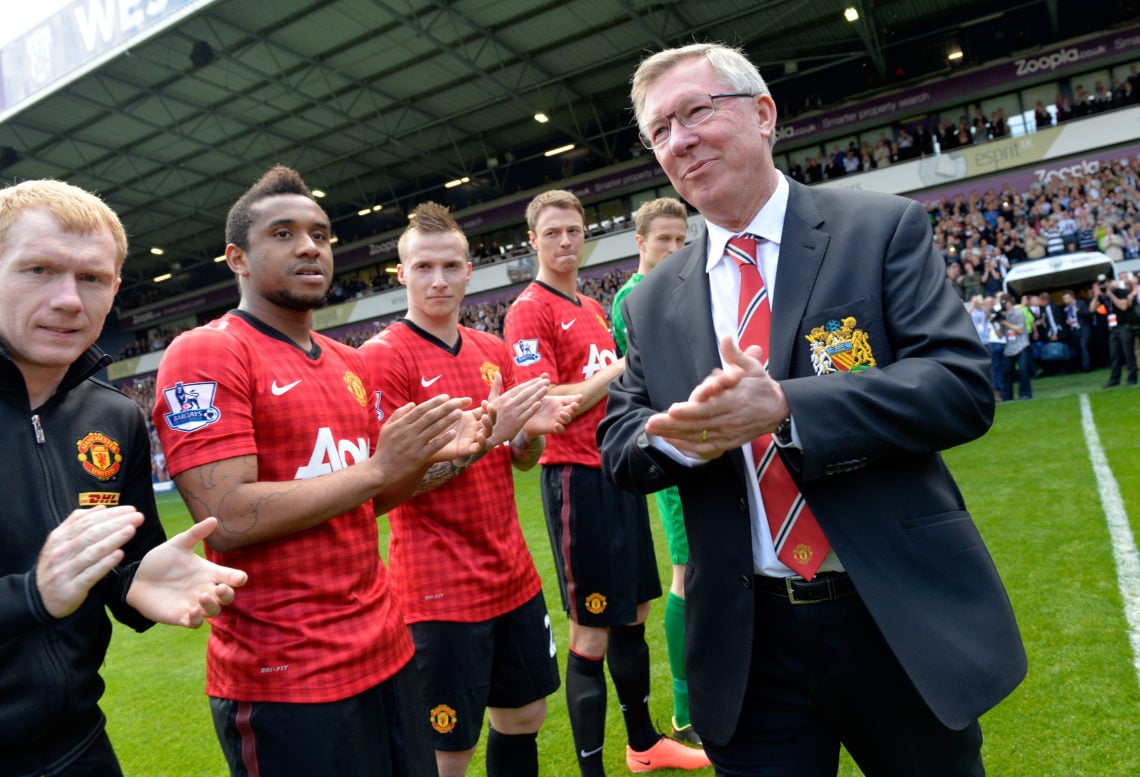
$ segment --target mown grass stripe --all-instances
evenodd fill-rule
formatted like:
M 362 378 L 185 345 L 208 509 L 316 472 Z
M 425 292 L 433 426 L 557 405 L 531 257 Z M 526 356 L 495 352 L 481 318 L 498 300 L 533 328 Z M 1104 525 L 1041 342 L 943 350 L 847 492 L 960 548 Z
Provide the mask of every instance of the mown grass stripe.
M 1115 561 L 1119 588 L 1123 602 L 1133 654 L 1133 661 L 1140 683 L 1140 559 L 1119 488 L 1101 444 L 1087 394 L 1080 394 L 1079 399 L 1083 430 L 1112 543 L 1113 556 Z

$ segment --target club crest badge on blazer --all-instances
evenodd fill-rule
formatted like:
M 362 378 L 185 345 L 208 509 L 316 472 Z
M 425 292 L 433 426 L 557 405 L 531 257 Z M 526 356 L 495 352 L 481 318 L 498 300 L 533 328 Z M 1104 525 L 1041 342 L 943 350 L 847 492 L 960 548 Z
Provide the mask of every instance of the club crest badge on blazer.
M 847 372 L 858 372 L 877 365 L 866 332 L 856 327 L 857 321 L 854 316 L 848 316 L 841 319 L 830 319 L 824 325 L 815 327 L 805 337 L 811 347 L 811 359 L 816 375 L 822 375 L 840 371 Z

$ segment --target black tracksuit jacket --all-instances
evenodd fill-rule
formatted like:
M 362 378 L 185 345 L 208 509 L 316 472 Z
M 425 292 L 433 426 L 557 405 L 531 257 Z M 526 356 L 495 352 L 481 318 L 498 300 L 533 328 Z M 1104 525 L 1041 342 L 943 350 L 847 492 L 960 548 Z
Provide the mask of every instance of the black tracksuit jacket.
M 43 773 L 47 769 L 65 767 L 101 734 L 105 720 L 97 704 L 105 688 L 98 671 L 104 659 L 112 631 L 108 610 L 121 622 L 141 632 L 152 624 L 124 601 L 139 560 L 149 549 L 165 540 L 152 491 L 150 441 L 144 416 L 133 400 L 92 376 L 111 360 L 93 346 L 72 366 L 55 394 L 39 408 L 31 410 L 23 377 L 4 349 L 0 348 L 0 600 L 0 777 Z M 48 534 L 76 508 L 97 503 L 134 505 L 147 519 L 126 547 L 124 561 L 91 590 L 79 610 L 59 620 L 45 610 L 34 579 L 37 559 Z

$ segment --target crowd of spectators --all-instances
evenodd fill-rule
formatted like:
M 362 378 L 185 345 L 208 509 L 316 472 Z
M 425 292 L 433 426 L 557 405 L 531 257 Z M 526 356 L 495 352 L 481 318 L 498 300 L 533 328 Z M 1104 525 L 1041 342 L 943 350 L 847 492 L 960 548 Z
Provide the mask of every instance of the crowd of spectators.
M 366 278 L 364 273 L 355 273 L 336 277 L 329 290 L 325 305 L 331 305 L 339 304 L 351 299 L 386 290 L 393 287 L 395 283 L 391 275 L 381 270 L 375 270 Z
M 191 327 L 185 326 L 172 326 L 156 328 L 147 332 L 137 334 L 132 342 L 120 349 L 118 356 L 118 360 L 145 355 L 151 352 L 163 351 L 177 335 Z
M 156 398 L 155 376 L 152 374 L 148 376 L 129 378 L 118 383 L 119 389 L 136 401 L 146 421 L 150 439 L 152 480 L 155 484 L 171 480 L 166 468 L 166 462 L 164 454 L 153 424 L 151 412 L 155 404 Z
M 885 167 L 922 156 L 1008 137 L 1011 133 L 1010 121 L 1002 107 L 995 108 L 987 115 L 979 105 L 974 105 L 967 114 L 960 115 L 956 121 L 935 117 L 880 132 L 876 142 L 865 138 L 860 145 L 851 140 L 846 147 L 834 143 L 830 153 L 823 152 L 789 160 L 787 174 L 794 179 L 809 184 Z M 1071 95 L 1059 91 L 1051 111 L 1042 101 L 1036 101 L 1032 123 L 1026 122 L 1026 131 L 1035 131 L 1075 119 L 1137 104 L 1140 94 L 1140 72 L 1134 64 L 1127 79 L 1111 77 L 1107 86 L 1098 78 L 1091 91 L 1077 83 Z
M 1119 385 L 1121 369 L 1127 365 L 1134 385 L 1137 341 L 1124 336 L 1135 329 L 1130 319 L 1140 316 L 1136 308 L 1136 273 L 1121 273 L 1120 286 L 1110 292 L 1130 295 L 1131 305 L 1122 313 L 1109 302 L 1108 283 L 1092 282 L 1081 288 L 1061 290 L 1043 289 L 1016 298 L 1004 292 L 1004 277 L 1017 263 L 1070 253 L 1099 250 L 1115 262 L 1140 258 L 1140 156 L 1125 159 L 1106 159 L 1091 167 L 1095 172 L 1072 174 L 1033 185 L 1027 193 L 1016 193 L 1008 186 L 926 203 L 936 245 L 944 257 L 948 281 L 969 309 L 993 358 L 992 380 L 998 399 L 1011 400 L 1016 379 L 1019 398 L 1032 398 L 1031 380 L 1049 372 L 1087 371 L 1110 360 L 1116 376 L 1105 387 Z M 1021 333 L 1009 324 L 1025 320 Z
M 979 293 L 991 295 L 1000 291 L 1009 268 L 1020 262 L 1066 253 L 1100 250 L 1115 261 L 1140 258 L 1140 156 L 1128 159 L 1105 159 L 1097 163 L 1095 172 L 1053 178 L 1046 183 L 1034 183 L 1026 193 L 1014 192 L 1007 183 L 999 188 L 927 202 L 926 207 L 932 223 L 935 244 L 947 262 L 947 275 L 964 301 Z
M 1140 86 L 1140 73 L 1136 65 L 1131 65 L 1128 78 L 1122 80 L 1112 76 L 1107 87 L 1101 79 L 1095 81 L 1091 92 L 1082 84 L 1078 84 L 1073 91 L 1072 97 L 1064 93 L 1058 93 L 1055 104 L 1058 123 L 1118 108 L 1128 107 L 1137 103 Z

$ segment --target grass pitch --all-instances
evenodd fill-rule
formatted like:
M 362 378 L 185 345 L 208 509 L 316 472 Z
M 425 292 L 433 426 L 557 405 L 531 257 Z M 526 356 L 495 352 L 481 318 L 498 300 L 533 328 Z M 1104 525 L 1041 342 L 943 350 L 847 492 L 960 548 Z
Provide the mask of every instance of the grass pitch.
M 1118 777 L 1140 774 L 1140 665 L 1129 642 L 1136 625 L 1127 623 L 1111 537 L 1082 425 L 1080 394 L 1087 395 L 1093 422 L 1134 536 L 1140 527 L 1140 389 L 1098 390 L 1107 375 L 1103 370 L 1086 375 L 1050 377 L 1034 382 L 1035 400 L 999 404 L 995 424 L 986 437 L 945 454 L 1008 588 L 1029 654 L 1029 676 L 1013 695 L 983 718 L 984 756 L 989 774 L 1016 777 Z M 197 631 L 160 627 L 138 636 L 118 624 L 103 673 L 108 686 L 103 705 L 109 719 L 109 731 L 127 777 L 223 777 L 228 774 L 213 733 L 204 687 L 205 628 Z M 564 667 L 566 631 L 542 516 L 536 471 L 515 476 L 521 521 L 543 582 Z M 543 775 L 577 777 L 577 769 L 562 691 L 550 696 L 547 720 L 538 740 Z M 647 628 L 653 664 L 651 710 L 661 729 L 669 727 L 671 693 L 659 603 L 655 603 Z M 610 775 L 624 774 L 624 727 L 612 685 L 609 694 L 606 764 Z M 169 535 L 185 528 L 191 519 L 176 494 L 160 495 L 160 510 Z M 649 501 L 664 588 L 670 575 L 653 499 Z M 468 771 L 474 777 L 484 775 L 482 744 Z M 845 755 L 839 774 L 850 777 L 861 773 Z

